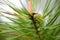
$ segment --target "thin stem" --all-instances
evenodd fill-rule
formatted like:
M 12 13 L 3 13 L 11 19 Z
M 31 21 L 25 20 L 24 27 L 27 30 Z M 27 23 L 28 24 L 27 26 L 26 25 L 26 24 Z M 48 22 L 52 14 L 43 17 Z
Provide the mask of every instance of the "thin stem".
M 31 14 L 32 11 L 32 1 L 30 0 L 28 2 L 28 9 Z
M 37 36 L 38 36 L 39 40 L 42 40 L 40 38 L 40 34 L 38 28 L 36 24 L 36 22 L 34 18 L 34 15 L 31 15 L 31 19 L 35 28 Z M 33 14 L 32 11 L 32 1 L 30 0 L 28 2 L 28 8 L 29 12 Z
M 34 15 L 32 15 L 31 18 L 32 21 L 36 31 L 37 37 L 38 35 L 39 40 L 41 40 L 40 35 L 38 28 L 39 28 L 36 24 L 36 22 L 34 18 Z M 33 13 L 32 12 L 32 14 L 33 14 Z

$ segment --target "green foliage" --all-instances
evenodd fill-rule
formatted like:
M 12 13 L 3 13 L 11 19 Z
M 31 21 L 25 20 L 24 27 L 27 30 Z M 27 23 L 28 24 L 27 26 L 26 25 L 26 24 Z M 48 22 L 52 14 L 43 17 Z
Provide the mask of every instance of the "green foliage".
M 13 16 L 14 18 L 5 15 L 3 13 L 0 13 L 0 15 L 10 20 L 11 21 L 12 21 L 10 24 L 9 22 L 4 22 L 4 21 L 0 20 L 2 22 L 0 23 L 0 40 L 60 40 L 60 23 L 58 19 L 60 19 L 60 0 L 46 0 L 45 6 L 44 6 L 43 13 L 42 13 L 43 15 L 38 14 L 38 12 L 36 14 L 33 15 L 33 13 L 32 13 L 32 16 L 24 6 L 23 3 L 21 2 L 21 0 L 20 0 L 20 3 L 21 3 L 22 7 L 21 9 L 17 8 L 15 5 L 7 0 L 2 0 L 7 3 L 6 3 L 9 7 L 15 11 L 15 13 L 13 15 L 10 15 Z M 38 0 L 37 2 L 36 0 L 32 0 L 33 5 L 32 5 L 33 6 L 33 12 L 34 10 L 37 10 L 36 7 L 38 3 L 38 1 L 40 1 L 39 3 L 41 2 L 42 3 L 42 0 Z M 41 6 L 41 5 L 38 5 Z M 54 3 L 52 4 L 52 3 Z M 44 1 L 44 0 L 43 0 Z M 43 4 L 42 4 L 43 5 Z M 57 20 L 58 20 L 58 21 Z M 47 22 L 46 22 L 47 21 Z M 57 23 L 56 23 L 57 22 Z

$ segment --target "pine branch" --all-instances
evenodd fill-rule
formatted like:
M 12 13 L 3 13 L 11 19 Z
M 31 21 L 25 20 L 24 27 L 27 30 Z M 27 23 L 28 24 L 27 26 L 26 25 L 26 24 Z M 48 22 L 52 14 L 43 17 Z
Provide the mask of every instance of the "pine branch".
M 36 24 L 36 22 L 34 18 L 34 15 L 31 15 L 31 19 L 33 24 L 36 31 L 37 37 L 38 35 L 39 40 L 41 40 L 40 35 L 38 28 L 39 28 Z M 32 14 L 33 14 L 33 13 L 32 12 Z

